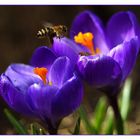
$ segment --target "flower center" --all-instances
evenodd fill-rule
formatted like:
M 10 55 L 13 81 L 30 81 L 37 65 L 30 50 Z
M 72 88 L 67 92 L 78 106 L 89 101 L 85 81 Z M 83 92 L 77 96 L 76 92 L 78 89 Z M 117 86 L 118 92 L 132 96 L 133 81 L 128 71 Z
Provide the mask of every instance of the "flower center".
M 35 69 L 33 70 L 35 74 L 38 74 L 36 75 L 40 76 L 44 83 L 45 84 L 48 82 L 46 78 L 46 76 L 48 73 L 48 69 L 47 69 L 43 67 L 40 68 L 36 67 L 37 68 L 33 68 Z
M 74 36 L 74 38 L 75 42 L 80 44 L 88 48 L 90 52 L 91 55 L 99 54 L 100 53 L 100 49 L 98 48 L 95 49 L 94 47 L 93 40 L 94 36 L 91 32 L 87 32 L 85 33 L 79 32 L 77 36 Z

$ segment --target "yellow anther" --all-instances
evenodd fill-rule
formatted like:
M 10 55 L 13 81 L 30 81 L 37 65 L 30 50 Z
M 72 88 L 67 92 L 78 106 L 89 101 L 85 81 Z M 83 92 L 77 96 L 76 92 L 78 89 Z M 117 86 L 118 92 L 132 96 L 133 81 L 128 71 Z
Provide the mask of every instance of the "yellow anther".
M 51 87 L 52 86 L 52 82 L 51 81 L 48 83 Z
M 80 44 L 86 47 L 90 50 L 91 55 L 94 55 L 99 53 L 100 52 L 99 47 L 98 49 L 97 47 L 95 51 L 93 41 L 94 36 L 91 32 L 87 32 L 85 33 L 79 32 L 77 36 L 74 36 L 74 38 L 75 42 Z
M 96 48 L 96 54 L 100 54 L 101 52 L 99 48 Z
M 40 76 L 44 83 L 45 85 L 47 83 L 46 76 L 48 72 L 49 71 L 45 68 L 43 67 L 39 68 L 37 67 L 35 68 L 34 69 L 34 73 Z

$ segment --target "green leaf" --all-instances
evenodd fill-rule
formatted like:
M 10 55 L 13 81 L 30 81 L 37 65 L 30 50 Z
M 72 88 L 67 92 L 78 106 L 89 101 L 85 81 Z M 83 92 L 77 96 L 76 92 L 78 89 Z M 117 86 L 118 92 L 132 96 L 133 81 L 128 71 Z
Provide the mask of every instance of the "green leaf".
M 130 97 L 131 93 L 132 81 L 129 79 L 127 79 L 124 86 L 122 93 L 121 108 L 120 106 L 121 111 L 121 115 L 124 121 L 127 119 L 128 114 L 130 107 Z
M 81 119 L 80 116 L 77 120 L 76 125 L 74 130 L 73 135 L 78 135 L 80 132 L 80 125 Z
M 32 123 L 31 125 L 30 123 L 30 130 L 32 135 L 44 135 L 45 134 L 44 130 L 37 125 L 36 125 Z
M 106 125 L 104 132 L 105 130 L 105 134 L 109 135 L 113 134 L 114 126 L 114 116 L 112 108 L 109 106 L 107 112 L 106 116 L 105 127 Z
M 28 134 L 27 130 L 26 129 L 23 125 L 24 124 L 22 124 L 17 120 L 16 119 L 11 113 L 8 109 L 4 109 L 4 112 L 6 116 L 15 129 L 18 134 Z
M 39 130 L 39 135 L 46 135 L 45 131 L 41 128 Z
M 91 123 L 88 118 L 85 110 L 83 106 L 80 106 L 79 111 L 80 116 L 83 121 L 84 125 L 86 129 L 89 134 L 97 134 L 97 132 L 93 125 Z
M 94 117 L 94 125 L 98 133 L 99 133 L 102 126 L 102 124 L 105 118 L 107 110 L 107 105 L 106 98 L 105 97 L 101 97 L 98 102 L 95 108 Z
M 34 135 L 38 134 L 38 132 L 36 128 L 33 123 L 31 125 L 30 123 L 31 134 Z

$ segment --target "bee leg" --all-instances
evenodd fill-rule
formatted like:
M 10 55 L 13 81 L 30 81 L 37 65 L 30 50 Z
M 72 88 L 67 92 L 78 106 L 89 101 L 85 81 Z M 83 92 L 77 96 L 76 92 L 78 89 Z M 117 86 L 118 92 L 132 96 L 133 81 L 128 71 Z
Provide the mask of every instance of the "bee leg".
M 50 44 L 52 45 L 54 41 L 53 38 L 54 37 L 50 38 Z

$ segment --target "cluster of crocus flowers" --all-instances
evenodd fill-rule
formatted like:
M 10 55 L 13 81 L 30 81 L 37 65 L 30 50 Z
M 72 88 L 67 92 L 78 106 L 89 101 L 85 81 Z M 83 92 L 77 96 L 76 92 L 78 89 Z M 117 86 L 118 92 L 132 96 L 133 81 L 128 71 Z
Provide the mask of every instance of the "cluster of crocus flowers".
M 106 92 L 111 93 L 118 91 L 119 88 L 133 68 L 139 51 L 140 41 L 139 43 L 140 32 L 138 23 L 135 15 L 131 12 L 119 12 L 113 15 L 108 22 L 108 23 L 105 29 L 99 17 L 88 11 L 84 11 L 77 15 L 72 24 L 70 35 L 70 39 L 66 38 L 55 38 L 51 48 L 43 46 L 36 49 L 33 54 L 29 65 L 15 64 L 10 65 L 5 72 L 1 75 L 0 82 L 0 91 L 2 96 L 9 106 L 18 112 L 37 117 L 46 122 L 48 129 L 51 133 L 56 133 L 58 125 L 62 118 L 73 112 L 80 104 L 82 99 L 83 93 L 81 81 L 85 81 L 89 84 Z

